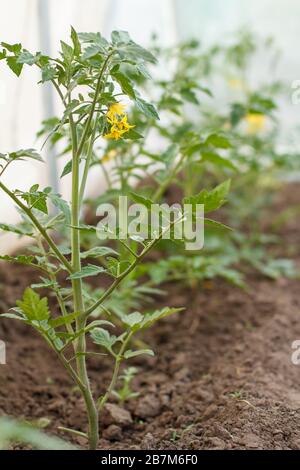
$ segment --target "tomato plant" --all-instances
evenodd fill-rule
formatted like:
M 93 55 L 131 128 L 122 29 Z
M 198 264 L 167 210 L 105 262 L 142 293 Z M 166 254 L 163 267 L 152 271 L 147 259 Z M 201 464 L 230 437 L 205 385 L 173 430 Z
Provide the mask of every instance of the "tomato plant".
M 132 338 L 140 331 L 148 328 L 157 321 L 181 310 L 180 308 L 165 308 L 146 313 L 135 311 L 123 314 L 117 322 L 107 307 L 107 301 L 144 261 L 148 254 L 184 215 L 180 213 L 177 220 L 159 224 L 155 237 L 128 237 L 125 241 L 120 235 L 120 226 L 115 229 L 121 252 L 115 250 L 108 244 L 98 243 L 84 250 L 82 242 L 85 233 L 96 233 L 97 225 L 87 225 L 82 217 L 89 172 L 95 161 L 95 147 L 99 139 L 108 142 L 119 144 L 129 152 L 129 148 L 139 152 L 140 144 L 134 147 L 134 142 L 144 140 L 135 123 L 135 115 L 142 115 L 144 120 L 158 121 L 159 115 L 154 105 L 143 97 L 130 76 L 133 72 L 143 79 L 151 79 L 146 64 L 156 64 L 156 59 L 152 53 L 135 43 L 125 31 L 114 31 L 109 42 L 98 33 L 78 33 L 72 28 L 70 45 L 62 41 L 60 55 L 54 58 L 39 53 L 31 53 L 19 44 L 2 43 L 1 58 L 18 77 L 25 65 L 38 67 L 41 72 L 41 84 L 50 82 L 59 96 L 63 109 L 62 117 L 51 121 L 50 140 L 55 135 L 68 136 L 71 157 L 61 176 L 72 175 L 70 202 L 65 200 L 50 187 L 42 188 L 36 183 L 26 191 L 8 188 L 2 177 L 8 167 L 22 160 L 32 159 L 43 162 L 41 155 L 31 148 L 1 154 L 0 189 L 12 199 L 21 214 L 22 222 L 16 226 L 1 224 L 2 230 L 30 237 L 34 243 L 27 253 L 16 256 L 1 256 L 4 260 L 32 266 L 41 272 L 41 282 L 27 287 L 16 307 L 1 317 L 15 319 L 31 326 L 39 332 L 56 355 L 84 398 L 89 425 L 87 432 L 64 428 L 64 430 L 87 438 L 90 449 L 96 449 L 99 437 L 99 416 L 111 394 L 115 392 L 121 362 L 142 354 L 153 355 L 152 349 L 136 349 Z M 151 162 L 155 161 L 161 164 L 159 171 L 152 174 L 158 177 L 158 185 L 150 195 L 147 191 L 141 195 L 131 189 L 130 176 L 146 168 L 135 158 L 116 160 L 115 169 L 120 185 L 120 192 L 129 196 L 133 202 L 141 203 L 147 208 L 160 201 L 166 189 L 184 167 L 191 155 L 190 146 L 170 147 L 160 155 L 149 154 Z M 95 398 L 89 378 L 87 360 L 88 354 L 110 355 L 113 360 L 111 380 L 103 396 Z M 189 195 L 184 201 L 192 207 L 193 219 L 197 218 L 196 204 L 204 204 L 206 213 L 216 210 L 225 202 L 229 187 L 229 180 L 210 190 L 203 190 L 195 196 Z M 110 285 L 90 294 L 86 280 L 96 276 L 102 279 L 103 275 L 111 279 Z M 213 134 L 199 141 L 197 145 L 214 146 L 227 141 L 224 137 Z M 120 96 L 130 98 L 135 110 L 129 118 Z M 101 354 L 87 349 L 87 334 L 101 350 Z M 49 303 L 50 294 L 55 297 L 59 315 L 53 313 Z M 42 297 L 38 289 L 48 290 L 49 296 Z M 56 213 L 49 211 L 50 203 L 56 207 Z M 206 218 L 208 224 L 219 224 Z M 129 391 L 118 391 L 121 397 Z M 97 320 L 92 318 L 97 311 Z

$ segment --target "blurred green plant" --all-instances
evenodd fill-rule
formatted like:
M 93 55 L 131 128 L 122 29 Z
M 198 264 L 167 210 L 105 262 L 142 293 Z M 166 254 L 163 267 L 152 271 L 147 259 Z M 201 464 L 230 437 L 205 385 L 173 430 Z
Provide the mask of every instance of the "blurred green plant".
M 37 428 L 25 423 L 19 422 L 13 419 L 6 417 L 0 417 L 0 450 L 9 450 L 13 444 L 20 444 L 32 447 L 32 448 L 40 450 L 76 450 L 76 447 L 58 438 L 50 436 Z
M 134 367 L 129 367 L 124 370 L 123 374 L 119 378 L 122 382 L 122 388 L 114 390 L 113 390 L 112 394 L 122 403 L 123 403 L 131 399 L 137 398 L 140 394 L 131 390 L 131 383 L 134 378 L 138 372 L 138 369 Z

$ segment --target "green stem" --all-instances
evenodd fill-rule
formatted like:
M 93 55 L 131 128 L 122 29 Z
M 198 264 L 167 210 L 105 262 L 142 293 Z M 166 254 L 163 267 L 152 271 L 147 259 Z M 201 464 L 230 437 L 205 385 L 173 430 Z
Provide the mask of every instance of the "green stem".
M 93 114 L 94 114 L 97 102 L 99 95 L 105 84 L 105 81 L 103 80 L 105 72 L 109 62 L 109 60 L 113 53 L 109 54 L 104 63 L 100 72 L 97 83 L 95 93 L 90 112 L 82 137 L 77 150 L 77 156 L 80 158 L 86 139 L 88 135 L 89 129 L 92 123 Z M 95 122 L 90 139 L 87 154 L 83 175 L 80 187 L 79 200 L 81 205 L 82 203 L 85 189 L 89 170 L 92 156 L 94 143 L 97 127 L 97 122 L 99 118 L 100 111 L 98 111 Z
M 63 316 L 67 316 L 68 314 L 66 309 L 65 304 L 59 290 L 59 288 L 55 287 L 53 289 L 53 290 L 56 296 L 61 312 Z M 38 245 L 45 258 L 46 261 L 48 261 L 48 257 L 45 249 L 44 248 L 43 243 L 41 237 L 38 237 L 37 240 Z M 55 274 L 51 268 L 47 269 L 46 270 L 50 280 L 53 282 L 54 286 L 57 282 L 57 279 Z M 73 335 L 74 331 L 71 324 L 66 324 L 66 328 L 69 333 Z
M 106 392 L 99 402 L 98 408 L 100 413 L 101 412 L 107 401 L 114 389 L 118 378 L 120 366 L 123 359 L 123 355 L 129 341 L 130 340 L 133 333 L 129 332 L 120 349 L 115 361 L 115 365 L 111 382 Z
M 79 158 L 81 154 L 86 141 L 90 130 L 90 126 L 92 121 L 98 98 L 101 90 L 102 84 L 102 80 L 110 59 L 111 57 L 114 53 L 114 51 L 109 54 L 105 60 L 99 75 L 98 80 L 96 86 L 94 97 L 89 115 L 77 150 L 77 155 Z
M 54 242 L 41 225 L 30 209 L 25 206 L 15 195 L 15 194 L 8 189 L 1 181 L 0 183 L 0 187 L 16 204 L 30 219 L 36 228 L 46 241 L 53 252 L 62 263 L 65 267 L 69 273 L 74 273 L 73 269 L 71 265 L 66 258 L 62 255 Z
M 75 273 L 81 270 L 80 247 L 80 231 L 75 228 L 79 225 L 80 202 L 79 197 L 79 169 L 80 159 L 77 147 L 77 130 L 71 115 L 70 120 L 72 139 L 72 148 L 73 152 L 72 165 L 72 219 L 71 238 L 72 260 L 72 267 Z M 75 346 L 76 355 L 77 373 L 85 388 L 81 390 L 86 404 L 89 423 L 89 446 L 91 450 L 95 450 L 99 439 L 98 416 L 98 412 L 93 398 L 86 367 L 86 341 L 85 334 L 81 334 L 76 341 Z M 72 286 L 74 298 L 74 310 L 80 313 L 76 321 L 76 331 L 84 329 L 86 325 L 86 318 L 82 314 L 84 311 L 84 306 L 82 290 L 82 283 L 81 279 L 73 279 Z
M 98 411 L 91 393 L 90 388 L 88 383 L 83 382 L 82 378 L 77 374 L 61 352 L 56 349 L 49 338 L 45 337 L 48 343 L 56 353 L 61 362 L 72 378 L 75 383 L 79 388 L 85 401 L 87 409 L 89 422 L 89 431 L 88 436 L 89 446 L 90 450 L 96 450 L 99 438 L 98 423 Z
M 80 187 L 79 198 L 80 205 L 81 205 L 83 201 L 86 184 L 89 170 L 93 153 L 94 143 L 97 126 L 97 121 L 99 117 L 99 113 L 98 112 L 96 119 L 94 127 L 90 139 L 86 157 L 85 165 Z
M 95 93 L 90 112 L 81 140 L 77 149 L 77 154 L 78 158 L 80 158 L 86 139 L 88 135 L 89 129 L 92 123 L 93 114 L 94 114 L 98 98 L 100 93 L 104 86 L 105 82 L 103 79 L 109 60 L 113 53 L 109 54 L 104 63 L 100 72 L 97 83 Z M 97 123 L 99 116 L 100 112 L 98 111 L 97 115 L 90 139 L 84 170 L 80 187 L 79 200 L 81 205 L 82 203 L 85 189 L 89 170 L 92 156 L 94 143 L 97 127 Z

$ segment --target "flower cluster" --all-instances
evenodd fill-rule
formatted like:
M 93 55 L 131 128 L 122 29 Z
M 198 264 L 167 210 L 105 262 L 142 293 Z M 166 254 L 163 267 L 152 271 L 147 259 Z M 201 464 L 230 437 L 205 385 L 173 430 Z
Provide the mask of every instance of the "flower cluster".
M 113 103 L 109 108 L 106 115 L 108 123 L 111 125 L 110 132 L 104 135 L 105 138 L 110 139 L 118 140 L 119 139 L 134 126 L 129 124 L 127 120 L 127 116 L 125 112 L 126 106 L 120 103 Z

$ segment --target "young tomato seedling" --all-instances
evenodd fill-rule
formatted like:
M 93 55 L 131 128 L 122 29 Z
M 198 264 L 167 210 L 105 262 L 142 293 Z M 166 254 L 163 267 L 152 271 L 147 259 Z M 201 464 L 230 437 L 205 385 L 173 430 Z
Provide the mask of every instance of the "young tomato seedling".
M 154 355 L 150 349 L 133 350 L 132 338 L 138 331 L 146 329 L 158 320 L 181 310 L 176 308 L 165 308 L 144 314 L 134 312 L 122 316 L 122 333 L 114 336 L 110 331 L 117 326 L 110 321 L 114 318 L 107 309 L 106 302 L 124 280 L 130 276 L 165 234 L 177 221 L 170 222 L 169 226 L 161 226 L 154 239 L 122 241 L 123 248 L 128 251 L 128 261 L 118 259 L 118 253 L 108 246 L 97 246 L 82 252 L 81 238 L 83 232 L 96 232 L 96 227 L 85 225 L 81 217 L 88 176 L 93 160 L 96 141 L 100 138 L 116 140 L 134 140 L 142 138 L 134 128 L 134 123 L 129 123 L 125 109 L 119 98 L 123 94 L 131 99 L 138 110 L 150 119 L 159 119 L 155 107 L 141 97 L 126 72 L 129 67 L 141 76 L 149 78 L 147 63 L 155 63 L 154 55 L 132 41 L 127 32 L 113 31 L 110 43 L 98 33 L 78 33 L 72 28 L 70 45 L 62 41 L 60 57 L 52 58 L 41 53 L 32 54 L 19 44 L 1 43 L 0 57 L 16 75 L 20 75 L 25 64 L 38 67 L 41 72 L 41 83 L 51 82 L 63 107 L 62 117 L 57 121 L 50 135 L 60 133 L 71 136 L 70 152 L 72 157 L 63 170 L 62 177 L 68 174 L 72 175 L 72 187 L 70 204 L 48 187 L 42 190 L 37 183 L 27 191 L 8 188 L 2 177 L 11 164 L 28 159 L 42 161 L 42 157 L 34 150 L 28 149 L 0 155 L 0 189 L 13 200 L 22 218 L 22 222 L 16 226 L 1 224 L 0 229 L 31 238 L 34 243 L 27 254 L 15 256 L 1 256 L 4 260 L 32 266 L 41 272 L 41 282 L 28 287 L 14 309 L 1 317 L 17 319 L 31 326 L 39 332 L 57 356 L 84 398 L 88 420 L 88 432 L 63 428 L 64 430 L 87 438 L 90 449 L 97 449 L 99 437 L 99 415 L 112 393 L 119 393 L 122 400 L 126 400 L 130 395 L 129 384 L 132 374 L 124 379 L 125 389 L 115 392 L 120 368 L 123 361 L 142 354 Z M 87 350 L 86 339 L 88 333 L 93 341 L 113 358 L 112 378 L 104 395 L 99 398 L 93 395 L 87 369 L 87 356 L 94 353 Z M 205 191 L 189 199 L 190 204 L 208 203 L 208 212 L 222 206 L 230 185 L 226 183 L 211 191 Z M 108 275 L 114 280 L 96 299 L 89 296 L 84 282 L 87 277 Z M 59 315 L 50 311 L 48 298 L 39 296 L 38 289 L 47 289 L 56 299 Z M 149 205 L 149 200 L 133 193 L 133 200 Z M 50 202 L 57 210 L 54 215 L 47 211 Z M 87 264 L 85 260 L 99 259 L 99 264 Z M 58 242 L 62 234 L 66 234 L 62 244 Z M 161 195 L 161 190 L 157 191 L 156 203 Z M 96 320 L 91 317 L 96 312 L 100 313 Z M 116 323 L 120 329 L 120 318 Z

